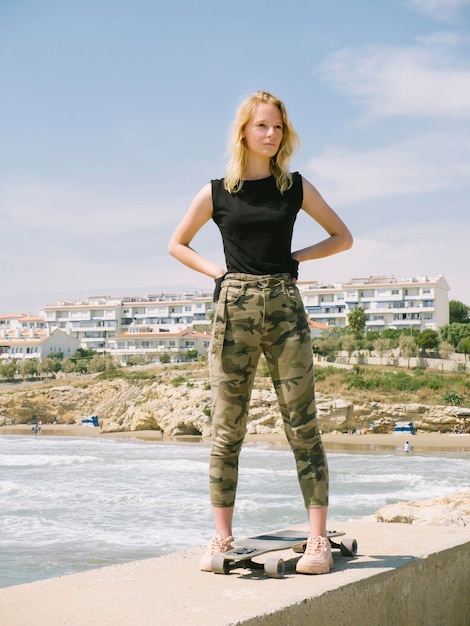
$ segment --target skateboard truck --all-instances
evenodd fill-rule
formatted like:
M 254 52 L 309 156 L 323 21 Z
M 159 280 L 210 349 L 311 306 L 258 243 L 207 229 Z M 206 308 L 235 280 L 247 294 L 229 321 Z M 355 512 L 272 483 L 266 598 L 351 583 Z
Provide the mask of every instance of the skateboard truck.
M 245 569 L 264 569 L 267 576 L 274 578 L 283 578 L 286 568 L 284 560 L 275 556 L 267 558 L 264 564 L 254 561 L 252 558 L 270 552 L 291 548 L 296 552 L 303 552 L 307 543 L 308 535 L 291 529 L 284 529 L 279 531 L 238 540 L 233 549 L 225 553 L 220 553 L 213 555 L 211 563 L 211 570 L 217 574 L 228 574 L 230 570 L 241 567 Z M 357 552 L 357 539 L 345 537 L 345 533 L 337 531 L 328 531 L 327 536 L 332 547 L 340 550 L 342 556 L 355 556 Z M 341 537 L 340 542 L 332 541 L 336 537 Z

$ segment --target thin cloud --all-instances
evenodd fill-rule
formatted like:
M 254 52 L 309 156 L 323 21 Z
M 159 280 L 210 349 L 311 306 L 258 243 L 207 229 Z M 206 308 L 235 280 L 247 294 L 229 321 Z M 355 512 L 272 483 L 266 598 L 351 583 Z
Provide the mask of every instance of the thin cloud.
M 447 21 L 451 21 L 457 18 L 460 11 L 463 8 L 470 5 L 470 0 L 406 0 L 405 5 L 419 13 L 423 14 L 438 20 Z
M 470 66 L 468 62 L 459 61 L 455 52 L 458 46 L 459 38 L 456 34 L 446 32 L 418 40 L 415 46 L 407 47 L 378 46 L 374 45 L 340 50 L 327 56 L 325 60 L 316 70 L 317 75 L 341 92 L 349 96 L 365 109 L 365 114 L 373 117 L 400 116 L 421 116 L 431 117 L 442 116 L 459 119 L 470 117 Z
M 307 263 L 301 265 L 300 280 L 315 280 L 333 282 L 344 282 L 354 277 L 366 278 L 371 275 L 380 276 L 390 276 L 407 278 L 417 276 L 435 277 L 444 275 L 450 287 L 450 298 L 461 300 L 469 304 L 467 285 L 467 269 L 470 255 L 461 253 L 467 249 L 467 227 L 460 222 L 443 219 L 429 222 L 411 223 L 398 223 L 386 228 L 373 229 L 361 236 L 356 236 L 353 248 L 345 253 Z
M 36 184 L 12 185 L 4 189 L 0 199 L 1 214 L 8 220 L 10 231 L 23 231 L 72 232 L 75 237 L 99 236 L 125 233 L 148 228 L 155 229 L 174 222 L 174 212 L 187 205 L 187 199 L 152 197 L 139 197 L 133 193 L 132 197 L 109 190 L 97 191 L 92 189 L 56 184 L 40 183 Z
M 465 187 L 469 185 L 470 157 L 470 134 L 463 132 L 449 132 L 422 135 L 385 147 L 361 152 L 333 147 L 327 147 L 321 155 L 311 159 L 308 165 L 309 172 L 327 198 L 335 205 L 346 205 L 370 199 L 383 198 L 405 194 L 416 194 Z

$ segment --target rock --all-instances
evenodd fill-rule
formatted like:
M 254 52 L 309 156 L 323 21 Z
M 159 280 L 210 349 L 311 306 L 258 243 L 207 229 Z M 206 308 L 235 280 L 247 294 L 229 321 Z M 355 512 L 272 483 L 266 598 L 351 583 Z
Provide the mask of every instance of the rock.
M 340 399 L 325 399 L 317 393 L 317 413 L 319 422 L 323 431 L 326 432 L 333 430 L 346 431 L 356 428 L 357 424 L 354 419 L 354 405 L 350 402 Z
M 211 433 L 211 394 L 207 367 L 186 365 L 170 367 L 156 366 L 151 370 L 131 372 L 135 377 L 129 375 L 109 380 L 98 380 L 94 374 L 64 381 L 62 385 L 56 381 L 53 386 L 33 384 L 19 389 L 0 388 L 0 424 L 30 424 L 33 417 L 46 423 L 80 423 L 82 416 L 97 415 L 104 422 L 104 432 L 147 430 L 163 430 L 169 435 L 201 435 L 208 438 Z M 320 428 L 323 433 L 353 431 L 357 429 L 367 429 L 373 422 L 375 433 L 392 433 L 395 421 L 413 421 L 417 429 L 424 432 L 448 432 L 461 425 L 465 415 L 470 420 L 470 409 L 446 406 L 431 406 L 420 404 L 391 404 L 365 401 L 357 405 L 345 399 L 317 394 L 317 409 Z M 260 378 L 255 384 L 252 395 L 248 425 L 248 433 L 280 433 L 283 429 L 282 419 L 277 403 L 276 395 L 268 379 Z M 143 372 L 147 377 L 139 377 Z
M 373 402 L 366 402 L 354 407 L 354 419 L 356 426 L 368 428 L 370 423 L 374 423 L 374 431 L 378 433 L 392 433 L 395 421 L 413 421 L 416 430 L 426 432 L 450 432 L 456 427 L 461 426 L 464 418 L 470 421 L 470 410 L 462 407 L 439 405 L 427 405 L 415 403 L 405 404 L 392 404 Z
M 362 521 L 371 521 L 391 523 L 404 523 L 422 525 L 457 526 L 462 527 L 470 525 L 470 491 L 453 492 L 447 496 L 420 501 L 414 501 L 391 504 L 381 508 L 374 515 L 363 519 Z

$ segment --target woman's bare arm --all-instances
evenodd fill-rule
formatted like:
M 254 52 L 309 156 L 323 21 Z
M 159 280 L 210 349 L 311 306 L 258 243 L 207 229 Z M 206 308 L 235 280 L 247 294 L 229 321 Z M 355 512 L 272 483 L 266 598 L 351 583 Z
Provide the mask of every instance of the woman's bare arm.
M 225 274 L 226 270 L 201 255 L 189 245 L 199 230 L 211 219 L 213 210 L 211 185 L 209 184 L 201 189 L 192 202 L 186 214 L 174 232 L 169 242 L 168 249 L 169 253 L 183 264 L 194 270 L 209 276 L 215 279 Z
M 329 233 L 329 237 L 308 247 L 293 252 L 292 257 L 299 262 L 322 258 L 347 250 L 353 245 L 353 239 L 351 233 L 345 224 L 329 205 L 325 201 L 313 185 L 306 179 L 302 177 L 303 187 L 303 200 L 302 209 Z

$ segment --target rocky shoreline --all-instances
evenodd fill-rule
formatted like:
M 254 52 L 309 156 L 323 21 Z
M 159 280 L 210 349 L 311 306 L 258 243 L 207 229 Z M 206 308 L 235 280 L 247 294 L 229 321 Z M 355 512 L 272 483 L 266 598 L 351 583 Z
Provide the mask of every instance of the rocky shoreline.
M 409 441 L 411 448 L 411 452 L 470 452 L 470 435 L 466 434 L 459 435 L 432 433 L 419 433 L 414 436 L 402 434 L 367 434 L 361 435 L 337 433 L 323 433 L 322 439 L 327 450 L 342 450 L 380 452 L 394 450 L 403 454 L 403 446 L 405 441 Z M 163 436 L 160 430 L 108 431 L 93 427 L 83 426 L 75 424 L 43 424 L 40 436 L 60 436 L 93 437 L 120 439 L 140 439 L 157 443 L 198 443 L 209 444 L 211 438 L 195 435 L 172 435 L 165 432 Z M 272 447 L 287 448 L 288 444 L 284 432 L 271 432 L 262 434 L 248 433 L 245 441 L 246 445 L 268 445 Z M 37 436 L 30 425 L 2 425 L 0 429 L 0 435 L 28 435 Z
M 30 424 L 40 419 L 43 424 L 78 425 L 84 416 L 98 415 L 104 432 L 162 431 L 169 436 L 194 436 L 209 437 L 211 429 L 210 411 L 211 399 L 208 377 L 204 370 L 163 370 L 157 380 L 118 378 L 114 380 L 96 380 L 93 376 L 71 381 L 64 379 L 48 384 L 0 388 L 0 427 Z M 372 423 L 376 434 L 392 433 L 395 421 L 413 421 L 418 433 L 442 433 L 468 429 L 470 425 L 470 409 L 454 406 L 414 404 L 390 404 L 365 400 L 354 404 L 346 399 L 317 394 L 317 403 L 319 423 L 323 433 L 369 432 Z M 284 431 L 273 388 L 257 386 L 253 391 L 248 429 L 250 435 L 280 434 Z

